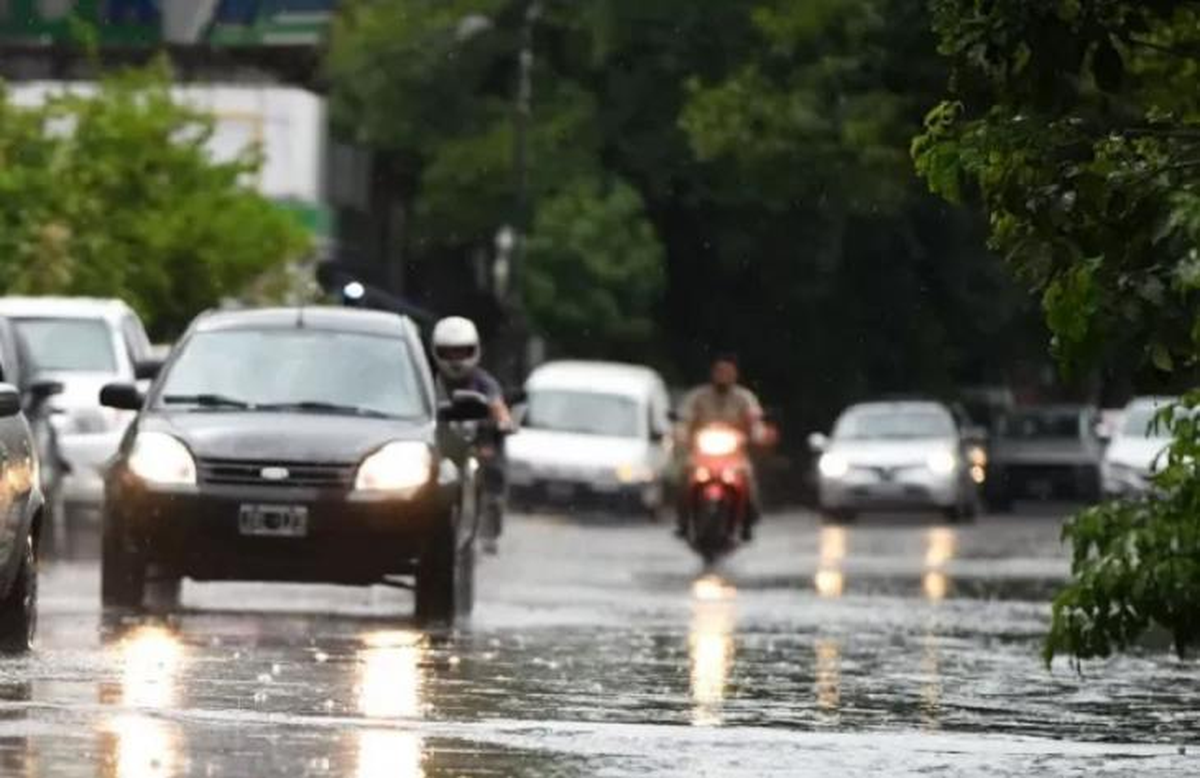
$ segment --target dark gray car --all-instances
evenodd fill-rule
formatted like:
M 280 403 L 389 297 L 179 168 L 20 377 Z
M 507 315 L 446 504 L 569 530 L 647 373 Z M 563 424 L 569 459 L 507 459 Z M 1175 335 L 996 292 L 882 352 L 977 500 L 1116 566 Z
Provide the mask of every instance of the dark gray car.
M 998 509 L 1008 509 L 1015 499 L 1041 499 L 1064 498 L 1096 501 L 1100 492 L 1100 465 L 1104 447 L 1096 430 L 1098 415 L 1095 408 L 1082 405 L 1056 405 L 1019 408 L 1005 415 L 998 424 L 991 442 L 989 475 L 985 492 L 990 505 Z

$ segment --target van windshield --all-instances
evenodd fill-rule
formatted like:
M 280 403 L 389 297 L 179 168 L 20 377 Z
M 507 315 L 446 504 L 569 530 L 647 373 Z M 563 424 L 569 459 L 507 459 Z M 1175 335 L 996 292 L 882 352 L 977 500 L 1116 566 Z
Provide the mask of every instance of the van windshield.
M 585 434 L 633 438 L 639 436 L 639 422 L 638 405 L 631 397 L 586 391 L 547 389 L 529 392 L 528 409 L 523 425 L 528 428 Z

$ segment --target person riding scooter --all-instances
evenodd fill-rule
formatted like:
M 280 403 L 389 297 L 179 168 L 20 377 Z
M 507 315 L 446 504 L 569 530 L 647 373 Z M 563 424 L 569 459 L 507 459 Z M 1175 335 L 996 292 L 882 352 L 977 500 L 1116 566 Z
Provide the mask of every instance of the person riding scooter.
M 490 422 L 481 426 L 476 441 L 482 469 L 484 489 L 484 517 L 483 550 L 495 554 L 497 537 L 501 534 L 506 485 L 503 437 L 513 430 L 512 417 L 499 382 L 479 365 L 482 352 L 477 328 L 471 320 L 457 316 L 441 319 L 435 326 L 432 337 L 434 360 L 438 368 L 438 389 L 448 398 L 456 391 L 466 390 L 476 392 L 487 398 L 491 411 Z
M 693 390 L 683 401 L 679 414 L 682 450 L 689 451 L 698 431 L 710 424 L 726 425 L 740 431 L 749 442 L 761 445 L 770 445 L 771 431 L 764 423 L 762 406 L 754 393 L 738 383 L 739 371 L 737 360 L 733 355 L 722 354 L 711 363 L 710 382 Z M 742 541 L 752 540 L 754 527 L 761 515 L 757 480 L 750 466 L 747 481 L 749 495 L 747 516 L 741 527 Z M 677 534 L 683 536 L 686 531 L 686 510 L 678 510 Z

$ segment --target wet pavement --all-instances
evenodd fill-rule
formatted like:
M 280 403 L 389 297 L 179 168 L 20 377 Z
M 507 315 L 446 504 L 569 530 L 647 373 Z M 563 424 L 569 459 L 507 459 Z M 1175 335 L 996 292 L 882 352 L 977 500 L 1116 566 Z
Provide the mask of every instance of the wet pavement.
M 30 658 L 0 661 L 0 776 L 352 776 L 367 777 L 553 775 L 1107 775 L 1200 773 L 1200 687 L 1195 666 L 1157 651 L 1086 665 L 1082 677 L 1062 662 L 1048 672 L 1038 657 L 1051 594 L 1067 570 L 1056 515 L 992 517 L 959 528 L 899 517 L 824 528 L 808 513 L 769 516 L 756 542 L 715 571 L 704 571 L 663 525 L 601 524 L 550 517 L 513 517 L 498 557 L 481 560 L 475 616 L 455 630 L 423 631 L 410 620 L 411 596 L 401 591 L 235 584 L 186 586 L 181 612 L 134 621 L 105 620 L 98 607 L 98 567 L 88 560 L 49 564 L 43 573 L 40 647 Z

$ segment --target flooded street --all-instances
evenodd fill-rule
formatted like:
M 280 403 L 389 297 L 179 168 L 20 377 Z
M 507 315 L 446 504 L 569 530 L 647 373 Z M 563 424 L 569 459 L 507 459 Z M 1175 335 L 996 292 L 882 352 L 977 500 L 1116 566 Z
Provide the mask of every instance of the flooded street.
M 1114 775 L 1200 772 L 1200 690 L 1194 666 L 1157 653 L 1086 665 L 1082 677 L 1062 662 L 1047 672 L 1038 655 L 1051 594 L 1067 569 L 1054 515 L 991 517 L 961 528 L 900 518 L 824 528 L 811 514 L 799 512 L 769 516 L 754 544 L 708 574 L 663 525 L 603 525 L 545 517 L 514 517 L 497 556 L 481 560 L 475 615 L 455 631 L 422 631 L 410 621 L 411 597 L 404 591 L 230 584 L 185 586 L 183 612 L 134 622 L 106 622 L 98 606 L 98 566 L 89 560 L 47 564 L 43 577 L 40 645 L 32 657 L 0 663 L 0 774 L 7 776 L 260 776 L 747 775 Z

